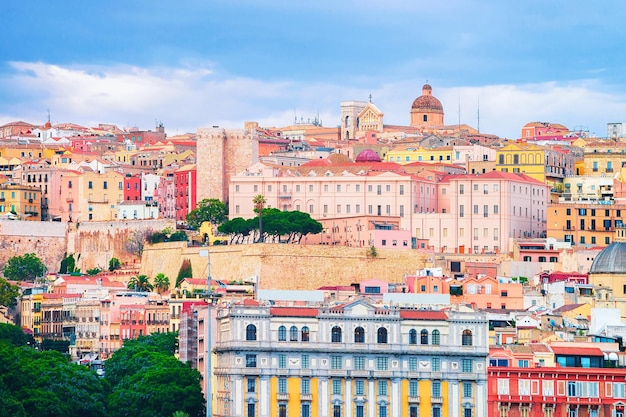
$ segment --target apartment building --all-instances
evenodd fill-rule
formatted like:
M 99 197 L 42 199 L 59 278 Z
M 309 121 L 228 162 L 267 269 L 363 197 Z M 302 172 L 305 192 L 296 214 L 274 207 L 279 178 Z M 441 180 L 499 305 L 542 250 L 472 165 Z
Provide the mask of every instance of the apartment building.
M 486 315 L 476 312 L 424 310 L 393 305 L 371 304 L 364 298 L 343 304 L 324 304 L 316 306 L 285 306 L 249 300 L 239 303 L 222 304 L 217 313 L 217 339 L 214 346 L 217 357 L 214 372 L 216 376 L 214 416 L 260 417 L 298 415 L 303 417 L 318 416 L 392 417 L 425 415 L 439 417 L 486 417 L 487 384 L 486 379 L 487 336 L 488 330 Z
M 91 171 L 58 170 L 51 173 L 48 209 L 50 217 L 55 220 L 66 222 L 95 221 L 109 221 L 117 218 L 118 210 L 118 203 L 124 200 L 124 178 L 123 174 L 113 171 L 106 172 L 102 174 Z
M 11 218 L 32 221 L 37 221 L 41 220 L 41 192 L 39 187 L 33 186 L 22 185 L 9 181 L 0 184 L 0 217 L 8 216 Z
M 617 227 L 623 224 L 623 217 L 626 213 L 626 204 L 600 204 L 611 202 L 595 201 L 574 201 L 565 203 L 552 203 L 547 206 L 547 233 L 549 237 L 576 245 L 607 246 L 612 242 Z

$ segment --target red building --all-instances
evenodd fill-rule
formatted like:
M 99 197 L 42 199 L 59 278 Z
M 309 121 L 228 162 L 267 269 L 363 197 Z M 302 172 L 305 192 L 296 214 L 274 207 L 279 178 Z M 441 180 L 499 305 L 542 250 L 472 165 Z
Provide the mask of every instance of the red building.
M 530 346 L 517 346 L 510 355 L 506 353 L 506 349 L 495 349 L 491 350 L 488 371 L 488 417 L 624 417 L 624 407 L 626 403 L 626 370 L 618 367 L 618 354 L 601 350 L 596 344 L 589 344 L 589 347 L 582 347 L 580 343 L 571 343 L 571 346 L 554 346 L 535 344 L 536 350 Z M 547 362 L 533 360 L 542 355 Z
M 176 197 L 176 218 L 177 222 L 181 222 L 185 221 L 187 214 L 196 208 L 196 165 L 189 165 L 180 168 L 174 171 L 175 195 Z
M 142 200 L 141 193 L 141 175 L 139 174 L 131 175 L 127 174 L 124 178 L 124 200 Z
M 120 331 L 122 340 L 131 339 L 135 339 L 141 336 L 147 335 L 146 305 L 120 305 Z

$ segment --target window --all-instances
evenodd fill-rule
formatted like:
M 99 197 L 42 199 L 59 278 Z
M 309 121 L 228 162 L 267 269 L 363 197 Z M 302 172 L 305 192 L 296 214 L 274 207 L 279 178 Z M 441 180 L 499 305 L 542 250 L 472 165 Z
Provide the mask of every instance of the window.
M 433 406 L 432 409 L 432 417 L 441 417 L 441 408 L 438 406 Z
M 441 382 L 437 381 L 433 381 L 431 387 L 431 393 L 432 397 L 436 398 L 440 398 L 441 396 Z
M 440 372 L 441 368 L 441 362 L 440 358 L 432 358 L 431 361 L 431 370 L 434 372 Z
M 364 370 L 365 368 L 365 357 L 363 356 L 355 356 L 354 359 L 354 369 L 357 370 Z
M 363 380 L 356 380 L 355 383 L 355 394 L 358 395 L 364 395 L 365 389 L 364 390 L 364 385 L 365 385 Z
M 247 406 L 247 417 L 255 417 L 255 410 L 256 408 L 255 403 L 248 403 Z
M 279 378 L 278 383 L 278 392 L 281 393 L 287 393 L 287 378 Z
M 286 341 L 286 327 L 281 325 L 278 329 L 278 341 Z
M 621 398 L 626 398 L 626 393 L 625 389 L 626 385 L 625 383 L 614 383 L 613 386 L 613 397 L 623 399 Z
M 386 357 L 377 357 L 377 370 L 388 370 L 388 358 Z
M 462 345 L 465 346 L 469 346 L 473 345 L 472 337 L 472 333 L 471 330 L 467 329 L 463 331 L 462 336 Z
M 529 366 L 529 361 L 527 360 L 520 360 L 522 359 L 518 360 L 518 367 L 523 368 L 528 368 Z
M 287 367 L 287 361 L 286 354 L 279 354 L 278 356 L 279 368 L 283 369 Z
M 409 360 L 409 371 L 417 371 L 417 358 L 415 357 L 410 357 Z
M 498 394 L 501 395 L 508 395 L 509 393 L 509 379 L 498 379 Z
M 473 360 L 471 359 L 462 359 L 462 372 L 466 373 L 473 372 Z
M 309 394 L 310 392 L 310 379 L 308 378 L 302 378 L 301 381 L 301 393 L 304 394 Z
M 432 333 L 432 344 L 435 345 L 440 345 L 440 334 L 439 330 L 433 330 Z
M 382 344 L 386 344 L 388 341 L 388 336 L 387 329 L 383 327 L 382 327 L 378 329 L 377 334 L 377 343 Z
M 306 403 L 302 403 L 304 404 L 301 404 L 301 417 L 310 417 L 310 404 Z
M 386 380 L 379 380 L 378 383 L 378 395 L 380 396 L 384 396 L 388 395 L 388 390 L 387 392 L 388 385 Z
M 93 189 L 93 182 L 91 181 L 88 182 L 88 187 L 89 189 Z
M 342 341 L 342 330 L 340 327 L 336 326 L 332 328 L 331 333 L 331 341 L 335 343 L 341 343 Z
M 459 187 L 459 194 L 464 194 L 464 184 L 460 184 Z
M 301 357 L 301 361 L 302 369 L 308 369 L 309 367 L 309 355 L 307 354 L 303 354 Z
M 472 398 L 472 383 L 470 382 L 463 382 L 462 386 L 463 388 L 463 397 L 466 398 Z
M 254 393 L 256 390 L 256 379 L 254 378 L 247 378 L 247 392 L 250 393 Z
M 72 186 L 72 181 L 68 181 L 68 188 L 70 188 L 71 190 Z
M 292 326 L 290 329 L 290 341 L 298 341 L 298 330 L 296 326 Z
M 428 332 L 426 329 L 422 329 L 420 333 L 420 344 L 425 345 L 429 344 L 428 343 Z
M 107 181 L 104 181 L 103 184 L 103 189 L 108 189 L 108 185 Z
M 335 380 L 332 380 L 332 393 L 335 394 L 339 394 L 339 396 L 342 392 L 342 381 L 337 379 L 333 379 Z
M 342 369 L 342 364 L 343 366 L 342 360 L 342 356 L 338 355 L 332 355 L 331 358 L 331 369 L 337 370 Z
M 310 337 L 309 327 L 305 326 L 301 328 L 301 341 L 304 342 L 308 342 Z
M 246 328 L 246 340 L 249 341 L 253 341 L 257 340 L 257 330 L 255 325 L 251 324 L 249 324 Z
M 359 326 L 360 327 L 355 328 L 354 333 L 354 342 L 357 343 L 364 343 L 365 341 L 365 337 L 364 330 L 363 328 Z
M 415 329 L 411 329 L 409 332 L 409 344 L 413 345 L 417 344 L 417 332 Z
M 472 409 L 470 408 L 464 408 L 463 411 L 463 417 L 472 417 Z
M 257 364 L 256 358 L 257 360 L 257 358 L 255 354 L 246 354 L 246 367 L 249 368 L 256 368 Z
M 287 404 L 283 403 L 279 403 L 278 408 L 278 417 L 287 417 Z
M 387 406 L 385 405 L 379 405 L 379 410 L 378 417 L 387 417 Z M 427 118 L 426 114 L 424 117 L 425 118 Z
M 356 417 L 364 417 L 364 406 L 362 405 L 357 405 L 356 408 Z

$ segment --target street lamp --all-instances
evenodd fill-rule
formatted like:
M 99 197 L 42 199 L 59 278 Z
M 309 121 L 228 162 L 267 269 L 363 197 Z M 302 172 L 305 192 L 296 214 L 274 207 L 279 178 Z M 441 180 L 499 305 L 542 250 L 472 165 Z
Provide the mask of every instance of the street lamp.
M 206 365 L 205 370 L 205 377 L 207 382 L 206 387 L 206 395 L 207 399 L 206 412 L 207 417 L 212 417 L 212 375 L 210 374 L 211 370 L 211 318 L 211 307 L 212 303 L 210 263 L 210 257 L 208 249 L 198 251 L 200 257 L 207 257 L 207 309 L 206 332 L 206 354 L 205 361 Z

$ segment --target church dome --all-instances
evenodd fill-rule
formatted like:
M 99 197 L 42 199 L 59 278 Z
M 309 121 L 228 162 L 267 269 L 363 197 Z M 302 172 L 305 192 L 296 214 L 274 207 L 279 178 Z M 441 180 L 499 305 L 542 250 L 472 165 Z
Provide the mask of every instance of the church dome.
M 374 151 L 370 149 L 367 149 L 362 151 L 357 155 L 355 162 L 381 162 L 381 159 L 379 155 Z
M 603 249 L 595 258 L 591 266 L 589 273 L 592 274 L 626 274 L 626 242 L 622 241 L 615 241 Z
M 432 88 L 429 84 L 425 84 L 422 88 L 422 95 L 414 100 L 412 106 L 412 110 L 415 110 L 419 112 L 430 112 L 443 113 L 443 107 L 440 101 L 432 95 Z

